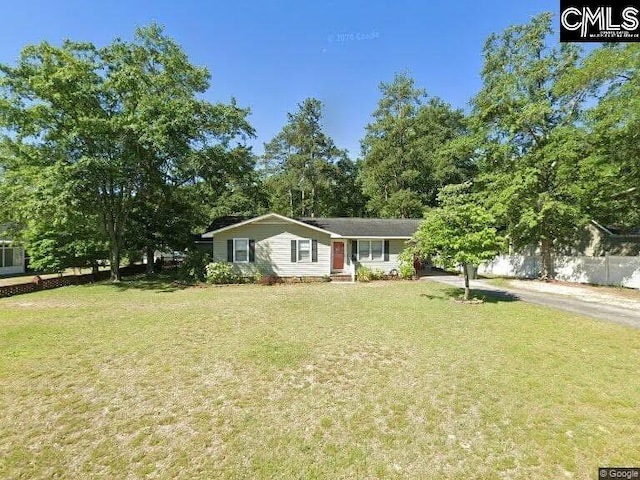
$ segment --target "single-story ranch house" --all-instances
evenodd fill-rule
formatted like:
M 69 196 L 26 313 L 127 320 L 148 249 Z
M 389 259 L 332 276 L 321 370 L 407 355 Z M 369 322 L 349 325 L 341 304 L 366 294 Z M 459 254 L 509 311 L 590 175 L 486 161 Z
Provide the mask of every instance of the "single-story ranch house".
M 359 265 L 389 273 L 399 268 L 398 254 L 405 248 L 405 243 L 418 229 L 421 219 L 337 218 L 291 218 L 272 213 L 252 218 L 224 217 L 215 220 L 198 241 L 199 248 L 210 253 L 214 262 L 232 262 L 245 276 L 259 272 L 286 277 L 320 277 L 332 275 L 352 275 Z

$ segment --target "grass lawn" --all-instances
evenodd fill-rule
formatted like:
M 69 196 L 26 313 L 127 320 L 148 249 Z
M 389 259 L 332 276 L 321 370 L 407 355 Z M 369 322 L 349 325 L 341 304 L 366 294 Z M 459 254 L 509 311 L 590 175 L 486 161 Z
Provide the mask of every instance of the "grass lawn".
M 0 300 L 0 478 L 483 478 L 596 478 L 598 466 L 640 466 L 640 331 L 519 302 L 490 302 L 483 305 L 463 305 L 450 301 L 447 286 L 421 282 L 375 282 L 368 284 L 316 284 L 175 288 L 163 282 L 126 282 L 121 285 L 73 286 Z

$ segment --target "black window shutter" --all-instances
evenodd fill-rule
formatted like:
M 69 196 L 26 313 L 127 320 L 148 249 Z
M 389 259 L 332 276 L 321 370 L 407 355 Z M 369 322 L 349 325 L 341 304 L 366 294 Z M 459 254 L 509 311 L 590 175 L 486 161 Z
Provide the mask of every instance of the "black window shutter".
M 352 256 L 351 254 L 352 261 L 356 262 L 357 260 L 357 256 L 358 244 L 357 240 L 352 240 Z
M 317 240 L 312 240 L 312 262 L 317 262 L 318 260 L 318 249 Z
M 228 239 L 227 242 L 227 261 L 231 263 L 233 262 L 233 247 L 234 247 L 233 243 L 233 239 Z
M 297 241 L 295 240 L 291 240 L 291 262 L 296 262 L 297 260 Z
M 384 243 L 384 261 L 389 261 L 389 240 L 385 240 Z
M 250 239 L 249 242 L 249 262 L 255 262 L 255 241 L 254 239 Z

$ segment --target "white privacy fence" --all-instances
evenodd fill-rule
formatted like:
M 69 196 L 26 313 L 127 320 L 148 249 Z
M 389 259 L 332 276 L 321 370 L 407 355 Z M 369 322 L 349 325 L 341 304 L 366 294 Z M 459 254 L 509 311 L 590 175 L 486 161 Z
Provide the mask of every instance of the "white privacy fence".
M 640 289 L 640 256 L 610 256 L 598 257 L 576 256 L 556 256 L 554 263 L 554 267 L 556 279 L 571 282 L 604 285 L 615 285 Z M 485 274 L 521 278 L 537 278 L 541 271 L 541 257 L 537 255 L 529 256 L 521 255 L 497 256 L 493 261 L 481 265 L 478 269 L 478 274 Z

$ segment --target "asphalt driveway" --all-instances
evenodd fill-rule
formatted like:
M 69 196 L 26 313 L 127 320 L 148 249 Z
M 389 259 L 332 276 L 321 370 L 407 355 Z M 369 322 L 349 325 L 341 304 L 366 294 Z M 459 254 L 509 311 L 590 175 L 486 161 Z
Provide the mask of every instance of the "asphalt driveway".
M 508 287 L 497 287 L 492 285 L 485 280 L 471 280 L 471 285 L 472 292 L 497 296 L 502 296 L 507 300 L 519 300 L 534 304 L 541 305 L 558 309 L 636 328 L 640 328 L 640 302 L 631 300 L 621 301 L 608 300 L 603 296 L 595 301 L 587 301 L 576 296 L 567 294 L 559 294 L 527 290 L 522 288 Z M 441 276 L 431 276 L 423 277 L 420 281 L 430 281 L 442 283 L 460 288 L 464 288 L 464 280 L 462 276 L 445 275 Z

